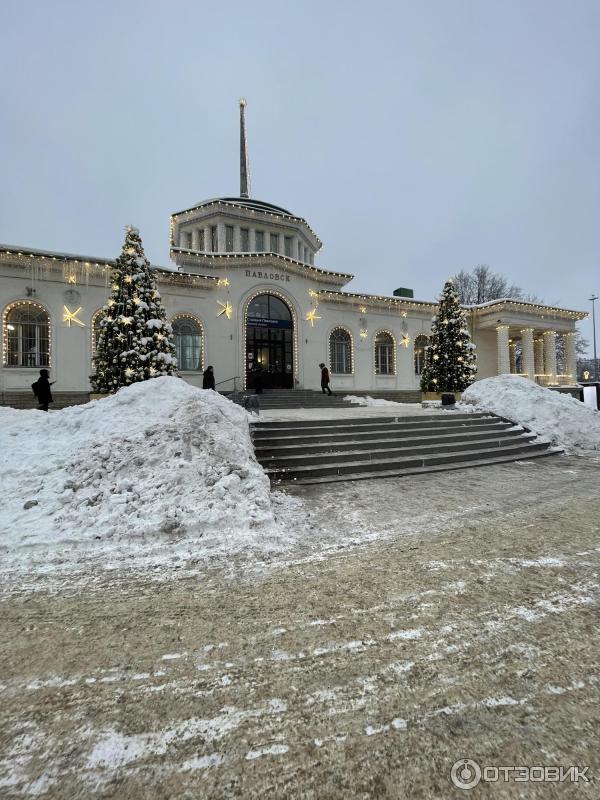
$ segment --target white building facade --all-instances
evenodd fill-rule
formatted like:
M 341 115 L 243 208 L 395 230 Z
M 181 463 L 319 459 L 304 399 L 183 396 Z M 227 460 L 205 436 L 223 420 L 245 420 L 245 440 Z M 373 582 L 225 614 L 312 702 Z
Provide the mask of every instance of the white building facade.
M 415 300 L 410 296 L 368 295 L 347 291 L 353 275 L 327 270 L 315 264 L 321 241 L 306 221 L 283 208 L 249 198 L 242 105 L 240 197 L 215 198 L 171 215 L 170 232 L 172 269 L 156 268 L 161 295 L 175 333 L 180 375 L 194 385 L 201 385 L 203 369 L 212 364 L 220 390 L 251 389 L 258 370 L 265 389 L 319 389 L 321 361 L 329 366 L 334 392 L 411 392 L 417 391 L 436 302 Z M 5 405 L 34 405 L 31 384 L 44 366 L 51 370 L 57 405 L 87 400 L 99 316 L 110 290 L 111 260 L 0 245 L 0 310 L 2 315 L 0 385 L 0 402 Z M 587 313 L 506 299 L 468 308 L 468 318 L 478 358 L 478 378 L 516 371 L 548 386 L 576 384 L 575 326 Z M 557 366 L 557 343 L 561 344 L 561 367 Z

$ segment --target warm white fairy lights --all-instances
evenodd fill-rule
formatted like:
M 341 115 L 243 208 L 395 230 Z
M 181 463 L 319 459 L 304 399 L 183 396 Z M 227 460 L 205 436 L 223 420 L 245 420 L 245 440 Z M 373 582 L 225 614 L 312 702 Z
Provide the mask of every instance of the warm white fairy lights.
M 8 366 L 8 360 L 9 332 L 14 329 L 8 320 L 12 310 L 19 307 L 32 307 L 45 313 L 47 320 L 48 348 L 48 364 L 35 364 L 34 367 L 45 366 L 50 367 L 52 363 L 52 326 L 50 316 L 47 309 L 41 304 L 37 302 L 29 300 L 17 300 L 7 305 L 4 309 L 2 317 L 2 363 L 4 367 Z
M 289 297 L 283 294 L 277 290 L 269 287 L 256 290 L 247 299 L 244 304 L 243 321 L 243 347 L 241 348 L 241 365 L 242 387 L 244 390 L 247 386 L 246 357 L 246 349 L 248 322 L 248 311 L 253 301 L 258 297 L 264 295 L 271 295 L 280 299 L 290 311 L 292 318 L 293 365 L 294 385 L 298 382 L 299 366 L 299 360 L 298 319 L 295 308 Z
M 202 369 L 206 362 L 206 353 L 205 349 L 206 345 L 205 326 L 201 319 L 194 315 L 186 312 L 182 312 L 175 315 L 169 320 L 174 330 L 178 321 L 185 322 L 185 321 L 193 323 L 197 328 L 200 339 L 200 364 Z
M 397 373 L 397 356 L 396 339 L 391 331 L 384 329 L 380 329 L 376 333 L 373 339 L 373 371 L 376 376 L 395 376 Z M 381 365 L 384 360 L 377 351 L 380 346 L 386 346 L 391 348 L 392 352 L 392 371 L 384 372 L 381 371 Z

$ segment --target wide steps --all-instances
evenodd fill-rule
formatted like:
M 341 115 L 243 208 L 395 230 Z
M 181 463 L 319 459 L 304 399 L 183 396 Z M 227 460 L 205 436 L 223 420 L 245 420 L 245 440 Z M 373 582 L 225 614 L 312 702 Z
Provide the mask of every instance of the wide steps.
M 514 460 L 552 454 L 559 451 L 529 431 L 495 415 L 440 412 L 430 415 L 380 418 L 362 417 L 345 419 L 259 422 L 252 425 L 252 434 L 257 458 L 272 480 L 308 483 L 395 476 Z

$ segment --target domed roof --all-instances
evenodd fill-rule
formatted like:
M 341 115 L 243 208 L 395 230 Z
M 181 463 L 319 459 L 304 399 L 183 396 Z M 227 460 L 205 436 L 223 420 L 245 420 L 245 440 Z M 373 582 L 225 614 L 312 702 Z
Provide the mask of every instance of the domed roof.
M 263 211 L 269 213 L 278 213 L 293 217 L 296 216 L 284 208 L 266 202 L 251 198 L 239 197 L 220 197 L 198 202 L 197 207 L 217 202 L 245 207 L 257 211 Z

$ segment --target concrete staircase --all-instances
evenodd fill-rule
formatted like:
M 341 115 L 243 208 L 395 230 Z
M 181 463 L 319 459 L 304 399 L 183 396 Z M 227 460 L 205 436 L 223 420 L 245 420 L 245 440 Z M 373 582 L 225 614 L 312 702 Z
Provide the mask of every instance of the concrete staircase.
M 360 417 L 349 419 L 327 420 L 257 422 L 252 425 L 252 434 L 257 458 L 272 480 L 305 484 L 389 477 L 499 463 L 550 455 L 562 451 L 536 439 L 536 435 L 496 415 L 478 413 L 466 414 L 451 411 L 432 415 L 395 417 Z

